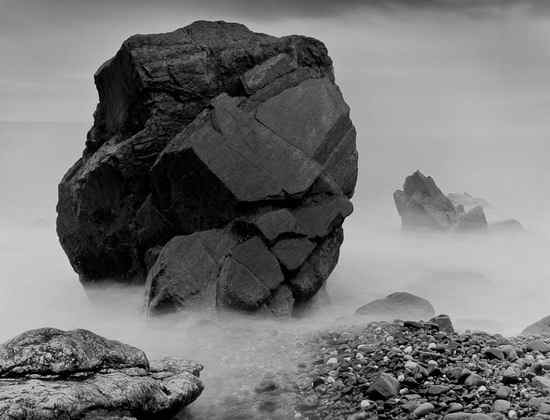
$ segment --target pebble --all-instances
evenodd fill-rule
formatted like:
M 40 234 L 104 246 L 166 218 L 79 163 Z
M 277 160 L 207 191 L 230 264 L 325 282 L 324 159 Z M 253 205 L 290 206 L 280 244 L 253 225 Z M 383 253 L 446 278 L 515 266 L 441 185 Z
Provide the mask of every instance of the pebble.
M 433 404 L 429 403 L 424 403 L 422 404 L 421 404 L 414 410 L 413 415 L 418 418 L 418 417 L 422 417 L 432 412 L 435 408 Z
M 510 411 L 511 405 L 509 401 L 501 399 L 496 399 L 493 405 L 493 410 L 497 412 L 506 413 Z
M 334 357 L 330 358 L 326 361 L 327 365 L 337 365 L 338 363 L 338 359 Z
M 300 381 L 299 401 L 310 401 L 299 405 L 303 418 L 328 418 L 353 420 L 368 419 L 393 419 L 424 418 L 428 420 L 490 420 L 528 418 L 550 419 L 550 397 L 544 397 L 550 390 L 550 359 L 545 356 L 550 346 L 543 340 L 521 337 L 505 339 L 501 336 L 478 332 L 462 334 L 438 331 L 434 324 L 416 322 L 377 322 L 361 327 L 325 332 L 312 340 L 313 357 L 311 363 L 298 371 L 309 377 Z

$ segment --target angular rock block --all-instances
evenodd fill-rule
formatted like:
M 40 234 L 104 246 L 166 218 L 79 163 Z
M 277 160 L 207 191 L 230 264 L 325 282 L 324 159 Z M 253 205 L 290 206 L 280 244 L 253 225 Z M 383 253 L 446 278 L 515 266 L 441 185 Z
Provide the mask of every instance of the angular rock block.
M 100 99 L 82 158 L 69 171 L 60 183 L 57 228 L 61 243 L 84 284 L 105 280 L 146 282 L 146 304 L 152 313 L 200 306 L 289 314 L 294 304 L 311 298 L 324 283 L 337 262 L 343 221 L 352 211 L 351 201 L 357 178 L 356 132 L 349 116 L 350 111 L 334 81 L 332 63 L 322 42 L 298 35 L 279 38 L 252 32 L 242 25 L 222 22 L 199 22 L 167 34 L 133 36 L 125 41 L 119 52 L 99 69 L 95 77 Z

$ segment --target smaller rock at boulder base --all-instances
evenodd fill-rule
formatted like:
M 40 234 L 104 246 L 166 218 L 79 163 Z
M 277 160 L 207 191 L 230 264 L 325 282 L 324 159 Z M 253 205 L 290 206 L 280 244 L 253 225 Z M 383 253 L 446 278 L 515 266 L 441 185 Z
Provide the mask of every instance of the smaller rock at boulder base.
M 396 319 L 407 320 L 425 320 L 429 319 L 435 315 L 435 311 L 430 302 L 422 298 L 406 292 L 398 292 L 388 295 L 386 298 L 375 300 L 357 309 L 356 314 L 369 317 L 375 320 L 384 320 L 391 321 Z
M 438 326 L 441 332 L 442 331 L 451 334 L 455 332 L 454 329 L 452 322 L 449 316 L 444 314 L 440 314 L 435 317 L 430 319 L 430 321 Z

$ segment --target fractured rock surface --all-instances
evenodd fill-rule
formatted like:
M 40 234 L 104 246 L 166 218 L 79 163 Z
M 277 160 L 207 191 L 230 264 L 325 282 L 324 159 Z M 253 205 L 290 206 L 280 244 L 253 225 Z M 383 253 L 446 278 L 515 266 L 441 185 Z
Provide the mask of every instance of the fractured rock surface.
M 199 377 L 202 366 L 182 359 L 172 358 L 150 362 L 141 350 L 119 342 L 106 339 L 86 330 L 62 331 L 50 327 L 25 332 L 0 346 L 0 418 L 45 420 L 54 419 L 76 419 L 169 418 L 196 399 L 204 389 Z
M 125 41 L 117 54 L 97 71 L 95 79 L 100 99 L 82 158 L 66 173 L 59 187 L 57 231 L 64 249 L 84 284 L 105 280 L 146 282 L 146 305 L 152 313 L 191 307 L 224 307 L 248 311 L 291 312 L 295 304 L 309 300 L 321 288 L 337 262 L 342 236 L 341 222 L 352 212 L 351 201 L 357 178 L 356 132 L 349 116 L 350 111 L 334 81 L 333 67 L 325 46 L 317 40 L 301 36 L 274 37 L 253 32 L 240 24 L 201 21 L 170 33 L 134 36 Z

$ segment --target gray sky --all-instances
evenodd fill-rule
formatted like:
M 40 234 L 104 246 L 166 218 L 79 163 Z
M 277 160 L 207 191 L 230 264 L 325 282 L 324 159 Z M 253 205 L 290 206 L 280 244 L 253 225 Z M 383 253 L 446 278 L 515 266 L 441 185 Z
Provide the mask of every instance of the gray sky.
M 57 171 L 52 186 L 72 162 L 67 160 L 67 153 L 76 158 L 83 148 L 85 130 L 90 124 L 97 97 L 91 76 L 101 63 L 113 55 L 124 39 L 135 33 L 165 32 L 201 19 L 222 19 L 243 22 L 253 30 L 279 35 L 298 33 L 316 37 L 325 42 L 335 62 L 337 80 L 352 110 L 352 117 L 358 129 L 361 173 L 356 203 L 368 216 L 381 211 L 381 218 L 365 217 L 365 222 L 383 219 L 383 214 L 391 214 L 390 223 L 397 223 L 395 212 L 385 213 L 391 205 L 391 192 L 401 184 L 405 175 L 418 168 L 434 176 L 443 189 L 450 191 L 466 191 L 485 197 L 504 209 L 503 214 L 535 220 L 550 216 L 550 171 L 549 167 L 550 93 L 548 86 L 550 63 L 550 8 L 546 0 L 417 0 L 413 1 L 367 0 L 278 0 L 158 0 L 154 2 L 142 0 L 0 0 L 0 121 L 50 121 L 79 123 L 78 129 L 60 132 L 51 129 L 18 139 L 16 131 L 10 131 L 11 148 L 6 148 L 6 136 L 0 140 L 0 160 L 5 163 L 0 176 L 22 165 L 5 153 L 25 138 L 41 143 L 20 156 L 40 162 L 40 147 L 51 149 L 52 144 L 64 150 L 63 159 L 48 164 Z M 24 176 L 33 177 L 32 170 Z

